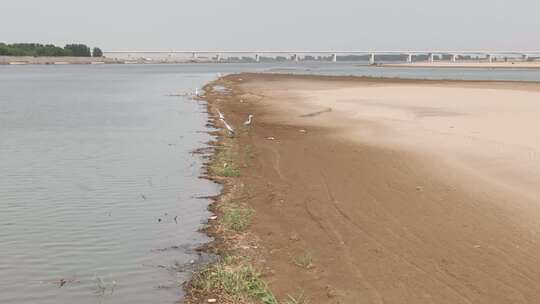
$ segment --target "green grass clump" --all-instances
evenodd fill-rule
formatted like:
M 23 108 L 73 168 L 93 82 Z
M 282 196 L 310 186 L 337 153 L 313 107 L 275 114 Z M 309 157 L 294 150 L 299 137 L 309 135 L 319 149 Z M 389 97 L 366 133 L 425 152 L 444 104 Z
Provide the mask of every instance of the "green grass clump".
M 214 170 L 214 173 L 219 176 L 226 177 L 236 177 L 240 176 L 240 174 L 238 168 L 231 166 L 226 166 L 228 167 L 220 168 L 216 168 L 216 170 Z
M 234 204 L 229 205 L 224 207 L 223 212 L 223 222 L 227 228 L 239 232 L 245 231 L 251 222 L 251 220 L 253 213 L 252 209 Z
M 215 175 L 225 177 L 236 177 L 240 176 L 240 172 L 238 168 L 234 162 L 233 154 L 228 147 L 224 147 L 218 151 L 215 155 L 213 160 L 209 167 L 212 174 Z
M 197 275 L 194 279 L 192 285 L 197 291 L 206 293 L 210 292 L 215 293 L 223 292 L 233 300 L 240 302 L 247 299 L 254 299 L 259 300 L 266 304 L 278 304 L 276 299 L 258 273 L 251 266 L 242 264 L 238 265 L 234 264 L 230 258 L 215 264 Z

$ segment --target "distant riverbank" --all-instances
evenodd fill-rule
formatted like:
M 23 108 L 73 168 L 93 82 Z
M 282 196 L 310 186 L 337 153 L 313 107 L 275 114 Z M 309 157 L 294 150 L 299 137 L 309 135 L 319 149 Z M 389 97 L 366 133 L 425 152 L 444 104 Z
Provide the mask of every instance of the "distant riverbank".
M 158 63 L 162 64 L 171 63 L 207 63 L 211 61 L 176 59 L 161 59 L 151 60 L 142 58 L 134 59 L 125 59 L 102 57 L 42 57 L 20 56 L 0 56 L 0 65 L 38 65 L 42 64 L 46 65 L 61 64 L 154 64 Z
M 13 65 L 36 64 L 94 64 L 105 63 L 109 64 L 114 63 L 125 63 L 124 61 L 110 58 L 100 57 L 42 57 L 20 56 L 0 56 L 0 65 Z
M 473 61 L 469 62 L 424 62 L 402 63 L 390 63 L 380 65 L 383 67 L 400 67 L 423 68 L 472 68 L 491 69 L 489 68 L 498 69 L 540 69 L 540 62 L 536 61 L 519 61 L 497 62 L 492 62 Z
M 209 58 L 136 58 L 91 57 L 53 56 L 42 57 L 24 56 L 0 56 L 0 65 L 50 65 L 73 64 L 175 64 L 198 63 L 218 63 L 214 60 Z M 416 62 L 412 63 L 385 63 L 378 65 L 378 67 L 395 68 L 417 68 L 421 69 L 428 68 L 469 69 L 499 69 L 540 70 L 540 62 L 454 62 L 435 62 L 431 63 L 427 62 Z M 358 67 L 365 67 L 365 65 L 358 65 Z M 223 63 L 233 63 L 231 62 L 220 62 Z M 353 62 L 351 66 L 356 66 Z

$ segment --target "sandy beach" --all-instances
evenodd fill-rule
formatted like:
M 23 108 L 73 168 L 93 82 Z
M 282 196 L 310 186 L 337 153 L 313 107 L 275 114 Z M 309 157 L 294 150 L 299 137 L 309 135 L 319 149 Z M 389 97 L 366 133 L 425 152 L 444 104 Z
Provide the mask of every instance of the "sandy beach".
M 538 113 L 540 109 L 540 83 L 392 80 L 346 77 L 296 76 L 261 74 L 241 74 L 224 77 L 215 83 L 230 89 L 227 94 L 210 90 L 207 96 L 212 114 L 219 108 L 231 125 L 240 126 L 249 114 L 255 114 L 253 125 L 231 140 L 235 146 L 252 150 L 249 163 L 242 167 L 240 176 L 230 180 L 228 190 L 240 185 L 251 193 L 245 201 L 255 212 L 248 232 L 257 240 L 257 246 L 234 248 L 255 261 L 276 297 L 281 300 L 300 291 L 314 303 L 534 303 L 540 301 L 540 225 L 540 142 Z M 309 257 L 309 267 L 298 267 L 298 257 Z

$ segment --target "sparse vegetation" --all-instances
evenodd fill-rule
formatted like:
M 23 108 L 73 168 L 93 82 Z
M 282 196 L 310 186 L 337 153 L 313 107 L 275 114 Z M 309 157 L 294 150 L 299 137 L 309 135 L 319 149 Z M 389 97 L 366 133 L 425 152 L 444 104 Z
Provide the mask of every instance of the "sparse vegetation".
M 299 267 L 306 269 L 309 269 L 313 267 L 313 257 L 311 253 L 307 252 L 304 253 L 304 254 L 297 256 L 293 258 L 293 263 Z
M 253 212 L 253 210 L 247 207 L 240 206 L 233 203 L 234 204 L 228 205 L 223 207 L 223 222 L 227 228 L 233 230 L 237 232 L 242 232 L 246 230 L 250 223 Z
M 216 154 L 212 162 L 209 167 L 210 173 L 217 176 L 226 177 L 237 177 L 241 175 L 238 168 L 234 162 L 233 159 L 234 156 L 230 148 L 224 145 Z
M 248 167 L 253 159 L 255 158 L 255 154 L 251 145 L 246 145 L 244 149 L 244 153 L 243 164 L 244 167 Z
M 250 159 L 254 158 L 254 153 L 251 145 L 246 145 L 245 148 L 245 154 L 247 159 Z
M 237 168 L 234 166 L 226 166 L 216 171 L 217 175 L 219 175 L 223 177 L 238 177 L 240 174 L 238 168 Z
M 253 303 L 278 304 L 277 300 L 251 262 L 250 258 L 245 253 L 237 251 L 238 240 L 250 239 L 250 235 L 246 231 L 251 223 L 254 210 L 250 208 L 246 201 L 250 198 L 249 189 L 231 186 L 239 181 L 232 180 L 224 184 L 232 190 L 220 199 L 215 207 L 219 220 L 211 222 L 210 228 L 224 234 L 228 241 L 225 247 L 225 252 L 230 255 L 219 262 L 213 264 L 204 270 L 196 273 L 190 282 L 188 293 L 188 303 L 197 303 L 204 302 L 209 299 L 215 299 L 220 303 Z M 237 145 L 236 138 L 221 137 L 221 142 L 208 166 L 208 172 L 211 176 L 226 177 L 240 177 L 240 168 L 248 167 L 248 160 L 253 159 L 253 152 L 250 146 L 242 147 Z M 247 135 L 247 131 L 239 127 L 238 135 L 243 136 Z
M 255 271 L 253 267 L 247 264 L 239 263 L 233 258 L 229 257 L 220 262 L 213 265 L 198 274 L 193 278 L 191 286 L 193 290 L 200 293 L 225 294 L 231 300 L 235 302 L 243 302 L 250 299 L 258 300 L 266 304 L 278 304 L 277 300 L 268 288 L 266 284 L 261 278 L 259 273 Z

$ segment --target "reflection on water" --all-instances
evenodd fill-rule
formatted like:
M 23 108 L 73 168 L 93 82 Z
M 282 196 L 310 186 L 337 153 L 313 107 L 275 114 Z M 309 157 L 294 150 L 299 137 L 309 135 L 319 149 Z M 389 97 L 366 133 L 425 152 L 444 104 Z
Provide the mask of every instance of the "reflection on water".
M 173 303 L 181 297 L 179 284 L 190 275 L 182 266 L 201 259 L 192 249 L 209 240 L 197 231 L 208 216 L 207 201 L 195 198 L 217 193 L 220 188 L 208 181 L 199 179 L 202 160 L 189 153 L 211 139 L 203 132 L 207 118 L 204 105 L 181 96 L 170 96 L 192 91 L 215 77 L 217 73 L 228 73 L 244 71 L 283 71 L 289 73 L 304 73 L 422 78 L 540 80 L 540 71 L 385 68 L 359 67 L 346 63 L 285 63 L 281 64 L 228 64 L 101 66 L 0 66 L 0 240 L 0 303 Z

